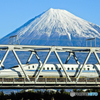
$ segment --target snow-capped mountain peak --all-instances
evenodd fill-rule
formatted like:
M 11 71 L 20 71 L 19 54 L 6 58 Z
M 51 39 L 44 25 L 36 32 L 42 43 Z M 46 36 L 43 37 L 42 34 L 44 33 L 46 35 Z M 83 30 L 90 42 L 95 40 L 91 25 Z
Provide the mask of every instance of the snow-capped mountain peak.
M 22 26 L 16 30 L 9 34 L 3 38 L 1 39 L 0 43 L 7 43 L 8 39 L 7 39 L 8 37 L 17 34 L 21 43 L 22 44 L 39 44 L 39 43 L 43 45 L 47 44 L 52 45 L 52 44 L 57 45 L 59 45 L 59 42 L 62 38 L 63 39 L 67 40 L 66 39 L 71 41 L 74 38 L 85 38 L 96 37 L 100 38 L 100 26 L 98 26 L 94 24 L 84 20 L 76 16 L 65 10 L 57 9 L 50 8 L 50 9 L 30 20 Z M 51 40 L 54 39 L 58 41 L 54 44 L 55 43 L 54 42 L 50 44 L 50 41 L 48 40 Z M 41 43 L 40 41 L 43 40 L 45 41 Z M 61 44 L 64 45 L 66 44 Z

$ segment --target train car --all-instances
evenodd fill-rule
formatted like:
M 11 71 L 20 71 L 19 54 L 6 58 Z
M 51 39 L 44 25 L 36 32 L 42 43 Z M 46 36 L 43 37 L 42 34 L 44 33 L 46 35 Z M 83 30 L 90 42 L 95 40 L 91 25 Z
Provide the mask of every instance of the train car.
M 60 64 L 45 64 L 45 65 L 42 70 L 40 74 L 40 77 L 65 77 L 65 74 L 63 69 Z M 99 77 L 100 73 L 99 74 L 100 69 L 100 65 L 98 64 L 86 64 L 83 69 L 82 73 L 81 73 L 80 77 Z M 23 72 L 22 71 L 21 67 L 19 66 L 21 65 L 16 65 L 18 66 L 15 66 L 9 69 L 6 69 L 0 70 L 0 76 L 1 78 L 5 77 L 9 78 L 7 77 L 14 77 L 12 78 L 17 77 L 25 77 Z M 25 71 L 26 74 L 31 77 L 35 77 L 37 73 L 41 68 L 39 64 L 23 64 L 22 66 Z M 63 64 L 64 68 L 69 76 L 76 76 L 78 72 L 79 72 L 82 67 L 82 64 L 78 65 L 79 64 Z

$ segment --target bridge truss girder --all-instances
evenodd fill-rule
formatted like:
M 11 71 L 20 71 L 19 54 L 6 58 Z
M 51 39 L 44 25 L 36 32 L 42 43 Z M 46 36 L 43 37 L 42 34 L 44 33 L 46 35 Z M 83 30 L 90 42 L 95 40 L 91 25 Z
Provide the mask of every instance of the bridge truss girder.
M 30 52 L 29 51 L 31 52 L 30 56 L 27 61 L 26 63 L 29 63 L 32 58 L 32 57 L 34 53 L 39 63 L 39 65 L 37 69 L 38 70 L 40 71 L 36 72 L 38 71 L 34 72 L 37 74 L 35 74 L 36 76 L 35 83 L 36 83 L 42 70 L 43 70 L 43 68 L 47 62 L 48 58 L 49 59 L 51 52 L 55 52 L 54 53 L 58 60 L 66 76 L 67 79 L 68 77 L 68 79 L 71 83 L 71 79 L 68 74 L 64 67 L 59 55 L 58 56 L 58 52 L 69 52 L 69 55 L 66 61 L 66 63 L 68 62 L 72 54 L 74 58 L 78 65 L 79 64 L 80 64 L 75 54 L 75 52 L 87 52 L 88 54 L 86 58 L 80 71 L 78 73 L 76 70 L 76 82 L 78 82 L 78 78 L 79 80 L 81 74 L 83 70 L 83 69 L 87 63 L 87 62 L 90 57 L 90 56 L 92 52 L 95 56 L 99 64 L 100 64 L 100 60 L 97 54 L 98 53 L 100 53 L 100 48 L 98 47 L 73 47 L 57 46 L 38 46 L 22 45 L 0 45 L 0 50 L 6 51 L 6 52 L 3 58 L 0 63 L 0 67 L 4 68 L 3 65 L 4 62 L 10 50 L 11 51 L 12 51 L 21 68 L 21 69 L 25 76 L 28 80 L 30 83 L 30 79 L 29 77 L 26 73 L 18 56 L 16 52 L 17 51 L 26 51 Z M 42 62 L 39 57 L 37 53 L 38 52 L 48 52 L 48 53 L 43 63 Z M 39 70 L 39 68 L 40 68 L 42 69 Z

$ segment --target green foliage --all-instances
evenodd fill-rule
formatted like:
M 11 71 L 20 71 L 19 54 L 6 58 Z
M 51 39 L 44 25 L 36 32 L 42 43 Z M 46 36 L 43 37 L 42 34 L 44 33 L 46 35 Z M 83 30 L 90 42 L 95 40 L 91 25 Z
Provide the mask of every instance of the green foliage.
M 0 93 L 0 96 L 4 96 L 4 94 L 2 90 Z
M 78 92 L 83 92 L 83 89 L 79 89 L 79 90 L 76 91 Z
M 29 100 L 27 99 L 32 100 L 41 100 L 42 97 L 44 100 L 52 100 L 50 99 L 54 98 L 54 100 L 67 100 L 72 99 L 71 95 L 70 97 L 70 92 L 67 92 L 63 89 L 62 88 L 59 92 L 58 89 L 56 92 L 52 91 L 45 90 L 44 92 L 40 90 L 34 91 L 35 90 L 30 90 L 27 92 L 24 90 L 22 90 L 18 93 L 11 92 L 11 94 L 7 95 L 6 95 L 2 92 L 0 92 L 0 100 L 5 100 L 9 99 L 14 100 Z M 89 89 L 85 92 L 89 91 L 87 92 L 98 92 L 98 95 L 100 95 L 100 89 Z M 93 97 L 82 97 L 81 100 L 92 100 L 95 98 Z M 83 90 L 81 89 L 73 89 L 74 92 L 83 92 Z M 73 98 L 74 99 L 80 99 L 80 97 L 76 96 L 74 97 Z
M 2 100 L 4 96 L 4 94 L 2 90 L 0 93 L 0 100 Z
M 99 92 L 100 94 L 100 89 L 93 89 L 94 92 Z
M 64 94 L 65 92 L 64 88 L 63 90 L 62 88 L 60 91 L 61 94 Z
M 12 93 L 8 96 L 12 99 L 10 100 L 17 100 L 16 96 L 17 95 L 13 93 L 15 92 L 10 92 Z
M 24 89 L 20 91 L 20 93 L 24 93 L 26 91 Z
M 77 92 L 77 89 L 73 89 L 74 92 Z

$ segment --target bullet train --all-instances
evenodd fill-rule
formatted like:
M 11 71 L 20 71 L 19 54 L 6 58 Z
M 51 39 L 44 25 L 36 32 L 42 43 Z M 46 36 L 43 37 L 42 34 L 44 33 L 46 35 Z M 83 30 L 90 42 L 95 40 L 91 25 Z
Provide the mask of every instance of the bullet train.
M 43 69 L 40 74 L 40 77 L 65 77 L 65 74 L 60 64 L 45 64 L 45 67 L 44 65 Z M 99 73 L 100 69 L 100 65 L 98 64 L 86 64 L 83 69 L 82 74 L 81 72 L 80 77 L 99 77 L 100 75 L 100 71 Z M 0 77 L 10 77 L 8 78 L 13 77 L 14 79 L 14 77 L 18 78 L 16 77 L 25 77 L 24 73 L 23 73 L 21 68 L 20 65 L 16 65 L 18 66 L 15 66 L 9 69 L 6 69 L 0 70 Z M 22 66 L 25 71 L 25 72 L 28 76 L 32 77 L 36 76 L 37 73 L 35 72 L 38 72 L 41 68 L 41 67 L 38 69 L 39 64 L 23 64 Z M 69 76 L 75 76 L 77 75 L 76 72 L 78 73 L 80 70 L 82 66 L 82 64 L 78 65 L 79 64 L 63 64 L 65 69 L 65 70 Z

